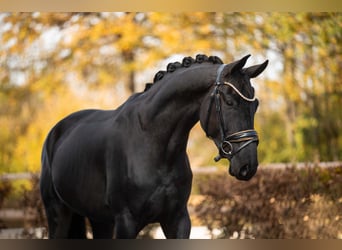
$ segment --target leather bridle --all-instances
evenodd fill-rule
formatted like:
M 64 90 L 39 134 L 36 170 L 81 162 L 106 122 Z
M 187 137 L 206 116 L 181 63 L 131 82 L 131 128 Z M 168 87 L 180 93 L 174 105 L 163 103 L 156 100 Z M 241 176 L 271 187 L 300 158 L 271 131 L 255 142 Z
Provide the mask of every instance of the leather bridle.
M 253 129 L 244 130 L 242 131 L 236 132 L 227 136 L 226 135 L 221 105 L 221 92 L 219 88 L 224 85 L 229 86 L 243 99 L 248 102 L 252 102 L 256 101 L 255 95 L 252 99 L 245 96 L 232 84 L 228 82 L 221 82 L 221 75 L 223 70 L 226 65 L 222 64 L 218 69 L 217 76 L 214 89 L 211 95 L 210 103 L 208 108 L 208 112 L 204 127 L 208 137 L 210 137 L 208 134 L 208 129 L 210 112 L 213 104 L 215 101 L 215 108 L 217 116 L 221 137 L 221 142 L 219 148 L 219 155 L 215 157 L 214 161 L 218 161 L 222 158 L 232 159 L 234 155 L 250 144 L 254 142 L 258 143 L 259 141 L 257 132 Z M 244 142 L 242 145 L 237 148 L 233 146 L 236 143 L 241 143 Z

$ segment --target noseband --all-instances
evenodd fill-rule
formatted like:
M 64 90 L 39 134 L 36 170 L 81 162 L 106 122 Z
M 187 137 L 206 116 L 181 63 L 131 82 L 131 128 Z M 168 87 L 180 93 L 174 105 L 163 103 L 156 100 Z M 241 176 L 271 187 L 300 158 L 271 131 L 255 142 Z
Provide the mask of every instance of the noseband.
M 222 64 L 219 68 L 217 72 L 217 76 L 214 89 L 211 95 L 207 118 L 205 124 L 205 130 L 208 137 L 210 137 L 207 132 L 208 130 L 209 117 L 212 105 L 215 100 L 215 108 L 219 125 L 220 127 L 221 141 L 219 151 L 219 155 L 214 158 L 215 161 L 218 161 L 222 158 L 232 159 L 234 155 L 250 144 L 254 142 L 258 143 L 259 141 L 257 132 L 253 129 L 243 130 L 226 136 L 224 127 L 224 123 L 221 106 L 221 101 L 219 87 L 224 85 L 229 86 L 243 99 L 249 102 L 253 102 L 256 100 L 255 95 L 252 99 L 245 96 L 232 84 L 228 82 L 221 82 L 220 80 L 222 72 L 226 64 Z M 242 145 L 237 148 L 233 146 L 236 143 L 241 143 L 244 142 Z

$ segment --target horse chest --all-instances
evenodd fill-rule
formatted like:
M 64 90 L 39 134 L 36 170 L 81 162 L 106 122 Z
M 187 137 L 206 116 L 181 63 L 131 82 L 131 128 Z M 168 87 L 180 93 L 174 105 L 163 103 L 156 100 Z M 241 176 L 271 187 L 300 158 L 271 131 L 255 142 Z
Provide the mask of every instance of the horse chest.
M 187 201 L 188 197 L 189 196 L 184 194 L 189 193 L 184 189 L 182 189 L 175 184 L 175 182 L 167 182 L 155 186 L 149 193 L 146 197 L 145 201 L 141 204 L 140 211 L 141 216 L 148 220 L 152 221 L 156 221 L 162 216 L 166 215 L 184 205 Z
M 152 222 L 158 221 L 162 217 L 184 206 L 187 202 L 191 188 L 191 175 L 188 176 L 183 174 L 181 177 L 175 174 L 163 175 L 163 177 L 159 176 L 156 178 L 151 178 L 146 183 L 137 185 L 137 183 L 133 183 L 129 184 L 130 188 L 128 188 L 129 192 L 126 197 L 134 197 L 136 198 L 127 200 L 129 208 L 135 215 L 145 221 Z

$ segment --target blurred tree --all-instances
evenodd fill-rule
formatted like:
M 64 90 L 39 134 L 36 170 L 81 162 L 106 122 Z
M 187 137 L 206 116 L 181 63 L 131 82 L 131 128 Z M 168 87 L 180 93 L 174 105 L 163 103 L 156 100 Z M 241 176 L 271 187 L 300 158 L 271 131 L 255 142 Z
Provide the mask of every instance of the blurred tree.
M 335 108 L 342 104 L 341 64 L 342 15 L 338 13 L 239 13 L 224 16 L 221 28 L 230 34 L 230 47 L 238 51 L 242 50 L 253 51 L 269 56 L 275 55 L 274 58 L 278 61 L 271 61 L 268 71 L 275 70 L 273 66 L 280 60 L 282 70 L 275 72 L 273 79 L 266 79 L 267 86 L 262 86 L 263 91 L 259 91 L 262 107 L 259 112 L 267 112 L 257 117 L 257 121 L 261 123 L 261 134 L 267 135 L 263 138 L 260 149 L 261 154 L 271 161 L 294 161 L 333 160 L 341 159 L 342 155 L 341 140 L 341 122 L 342 113 L 341 109 Z M 269 121 L 275 118 L 279 121 L 274 123 Z M 275 130 L 286 131 L 286 135 Z M 277 112 L 273 116 L 272 112 Z
M 261 33 L 268 37 L 269 43 L 276 44 L 276 51 L 282 59 L 283 63 L 282 79 L 280 93 L 284 101 L 284 111 L 286 128 L 291 154 L 290 160 L 336 160 L 342 157 L 342 151 L 338 141 L 341 125 L 339 121 L 342 116 L 341 110 L 335 108 L 342 104 L 341 87 L 342 87 L 340 74 L 341 70 L 341 62 L 342 15 L 335 13 L 290 13 L 286 17 L 276 12 L 265 18 L 265 25 Z
M 198 53 L 215 54 L 223 58 L 227 63 L 246 54 L 256 54 L 254 63 L 267 57 L 272 57 L 262 86 L 255 85 L 261 102 L 256 124 L 261 136 L 260 151 L 260 161 L 333 160 L 342 158 L 341 112 L 342 88 L 340 73 L 342 62 L 341 53 L 342 17 L 339 13 L 156 13 L 4 13 L 0 14 L 0 120 L 1 124 L 0 143 L 5 146 L 0 149 L 0 171 L 39 170 L 40 147 L 47 132 L 58 119 L 75 110 L 92 106 L 107 108 L 114 108 L 125 100 L 130 93 L 141 90 L 143 86 L 138 84 L 138 75 L 152 68 L 158 69 L 164 65 L 164 60 L 174 55 L 181 57 Z M 211 142 L 203 139 L 203 131 L 196 125 L 189 146 L 195 150 L 206 148 L 197 146 Z M 209 156 L 207 149 L 201 155 L 190 153 L 191 157 L 197 157 L 196 164 L 210 164 L 214 147 Z
M 48 128 L 46 123 L 42 125 L 40 120 L 46 111 L 45 107 L 51 104 L 50 99 L 63 104 L 69 108 L 65 108 L 55 105 L 65 111 L 64 115 L 73 111 L 71 107 L 77 107 L 71 103 L 81 98 L 89 104 L 94 103 L 108 103 L 103 106 L 114 107 L 125 100 L 128 93 L 136 92 L 135 76 L 136 72 L 144 70 L 158 61 L 169 56 L 173 53 L 190 51 L 198 45 L 198 51 L 209 50 L 211 42 L 204 37 L 211 30 L 207 27 L 209 22 L 203 22 L 205 18 L 209 18 L 213 14 L 199 13 L 194 13 L 191 18 L 184 14 L 134 13 L 25 13 L 11 14 L 3 13 L 0 19 L 2 25 L 0 42 L 1 46 L 0 59 L 2 66 L 0 72 L 2 112 L 2 117 L 6 128 L 0 135 L 1 141 L 8 146 L 1 153 L 1 171 L 32 169 L 32 161 L 39 158 L 40 151 L 39 147 L 42 143 L 43 137 L 40 133 L 47 133 Z M 202 36 L 196 43 L 192 43 L 198 34 Z M 28 157 L 32 160 L 25 163 L 23 168 L 22 162 Z M 72 92 L 73 98 L 66 98 L 68 92 Z M 104 95 L 108 101 L 98 100 Z M 128 91 L 124 91 L 124 86 L 128 86 Z M 112 95 L 104 93 L 112 90 Z M 169 23 L 172 19 L 178 21 Z M 13 133 L 13 127 L 17 128 Z M 181 29 L 186 28 L 187 32 Z M 137 56 L 142 59 L 137 60 Z M 194 26 L 198 27 L 192 30 Z

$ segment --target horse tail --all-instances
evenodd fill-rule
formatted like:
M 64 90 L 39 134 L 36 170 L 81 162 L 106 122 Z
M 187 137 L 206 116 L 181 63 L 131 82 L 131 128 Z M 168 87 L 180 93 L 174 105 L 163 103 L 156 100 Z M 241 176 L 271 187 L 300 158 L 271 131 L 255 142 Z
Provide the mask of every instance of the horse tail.
M 53 180 L 52 175 L 52 164 L 54 156 L 54 154 L 56 150 L 56 146 L 63 132 L 63 129 L 62 122 L 59 122 L 51 129 L 47 136 L 45 140 L 42 148 L 41 161 L 41 173 L 40 184 L 41 194 L 46 187 L 51 187 L 52 189 L 51 190 L 55 189 L 54 188 Z
M 41 159 L 41 164 L 42 168 L 46 167 L 50 168 L 51 165 L 49 159 L 47 146 L 48 136 L 44 142 L 42 150 Z
M 82 216 L 66 208 L 68 208 L 56 189 L 53 179 L 52 166 L 54 154 L 62 133 L 62 127 L 58 123 L 49 133 L 43 145 L 41 159 L 41 165 L 40 192 L 43 203 L 45 209 L 49 232 L 49 238 L 86 238 L 86 233 L 85 218 Z M 59 230 L 59 228 L 65 228 L 64 223 L 69 223 L 69 227 L 68 231 Z
M 45 140 L 42 148 L 41 159 L 41 169 L 40 186 L 40 190 L 42 197 L 47 196 L 43 194 L 48 191 L 50 189 L 46 187 L 53 187 L 52 175 L 52 171 L 51 169 L 53 157 L 54 150 L 54 146 L 56 143 L 56 135 L 55 131 L 56 127 L 54 127 L 49 133 Z
M 58 127 L 54 127 L 49 133 L 43 145 L 41 159 L 42 168 L 46 167 L 47 168 L 50 170 L 52 164 L 54 149 L 55 144 L 58 139 L 58 136 L 56 136 L 56 128 Z

